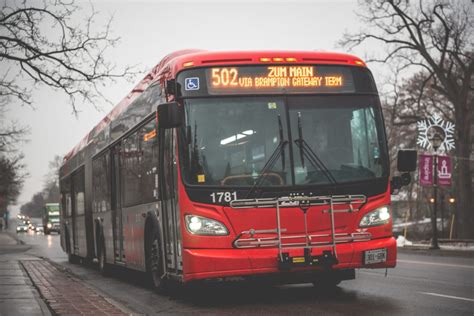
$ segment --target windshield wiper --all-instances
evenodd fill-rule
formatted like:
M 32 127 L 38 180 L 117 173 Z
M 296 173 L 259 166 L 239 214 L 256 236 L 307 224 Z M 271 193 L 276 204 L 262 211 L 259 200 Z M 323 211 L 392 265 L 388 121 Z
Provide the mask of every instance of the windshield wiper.
M 306 157 L 311 164 L 317 168 L 321 170 L 328 180 L 334 184 L 337 184 L 337 182 L 331 173 L 324 164 L 315 152 L 311 148 L 303 138 L 303 129 L 301 119 L 301 112 L 298 112 L 298 139 L 295 140 L 296 145 L 299 147 L 301 162 L 303 169 L 304 167 L 304 157 Z
M 273 167 L 281 155 L 282 159 L 282 165 L 283 171 L 285 168 L 285 147 L 288 143 L 288 141 L 284 140 L 284 136 L 282 124 L 280 115 L 278 115 L 278 121 L 279 129 L 280 141 L 278 145 L 273 152 L 261 170 L 254 184 L 248 192 L 246 196 L 246 199 L 255 191 L 262 185 L 264 180 L 267 175 L 267 171 Z
M 285 142 L 284 138 L 283 125 L 282 127 L 281 117 L 279 114 L 278 117 L 279 132 L 280 140 L 280 144 L 281 144 Z M 285 153 L 284 144 L 281 149 L 282 171 L 283 170 L 284 172 L 285 168 Z

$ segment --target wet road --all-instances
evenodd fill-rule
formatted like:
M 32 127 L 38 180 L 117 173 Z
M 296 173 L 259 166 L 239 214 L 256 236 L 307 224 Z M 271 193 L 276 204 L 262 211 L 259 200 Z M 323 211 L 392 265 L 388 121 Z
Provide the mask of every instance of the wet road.
M 68 264 L 66 256 L 60 248 L 58 235 L 40 235 L 29 233 L 19 235 L 20 239 L 32 246 L 27 252 L 34 255 L 48 258 L 52 261 L 69 269 L 86 282 L 138 314 L 188 314 L 193 313 L 227 315 L 239 314 L 254 315 L 281 314 L 344 315 L 374 314 L 403 315 L 474 315 L 474 258 L 468 258 L 400 253 L 397 268 L 388 270 L 389 275 L 385 276 L 385 270 L 361 270 L 357 272 L 357 280 L 343 282 L 335 291 L 318 291 L 310 284 L 279 286 L 261 286 L 246 283 L 215 285 L 186 290 L 180 289 L 170 296 L 158 295 L 147 287 L 145 277 L 142 273 L 117 269 L 111 278 L 103 278 L 94 264 L 89 266 Z

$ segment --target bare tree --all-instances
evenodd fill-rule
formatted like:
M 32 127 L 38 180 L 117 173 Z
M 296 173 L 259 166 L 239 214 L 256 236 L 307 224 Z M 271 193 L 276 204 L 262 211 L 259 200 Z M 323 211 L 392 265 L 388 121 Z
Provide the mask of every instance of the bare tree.
M 45 175 L 44 180 L 45 186 L 48 186 L 48 184 L 52 184 L 54 183 L 58 184 L 59 180 L 59 170 L 61 166 L 63 161 L 63 157 L 58 155 L 55 155 L 53 159 L 48 163 L 49 169 L 48 173 Z
M 11 204 L 16 202 L 16 200 L 20 193 L 23 183 L 25 176 L 23 170 L 24 166 L 22 163 L 22 156 L 20 155 L 13 157 L 8 157 L 0 153 L 0 218 L 7 211 L 7 207 Z
M 100 102 L 107 101 L 99 89 L 109 81 L 124 76 L 128 78 L 135 74 L 129 66 L 119 71 L 115 64 L 106 60 L 105 53 L 107 48 L 115 45 L 119 39 L 110 35 L 111 18 L 106 21 L 99 31 L 93 31 L 98 29 L 97 20 L 101 18 L 91 5 L 90 10 L 83 10 L 72 0 L 57 0 L 29 1 L 22 1 L 5 1 L 1 8 L 0 15 L 0 61 L 2 65 L 0 75 L 0 102 L 5 103 L 11 100 L 19 101 L 24 104 L 31 104 L 31 88 L 41 84 L 63 92 L 69 96 L 73 111 L 76 113 L 78 100 L 100 107 Z
M 27 128 L 23 127 L 16 122 L 6 122 L 4 118 L 5 112 L 4 105 L 0 104 L 0 218 L 6 212 L 9 205 L 15 203 L 23 184 L 26 174 L 24 170 L 24 165 L 22 161 L 23 155 L 18 152 L 18 144 L 23 143 L 25 137 L 28 132 Z
M 363 43 L 382 44 L 387 48 L 386 54 L 381 57 L 375 57 L 368 61 L 387 63 L 395 63 L 405 69 L 413 67 L 423 71 L 423 76 L 419 78 L 421 85 L 418 95 L 426 93 L 427 89 L 436 90 L 454 109 L 456 152 L 457 165 L 456 184 L 457 208 L 459 212 L 460 237 L 474 237 L 474 212 L 472 202 L 472 178 L 470 160 L 472 149 L 472 130 L 474 111 L 473 91 L 474 55 L 473 32 L 474 28 L 472 4 L 468 1 L 451 1 L 435 0 L 431 1 L 385 0 L 363 0 L 360 4 L 363 10 L 358 14 L 367 27 L 354 34 L 346 34 L 341 42 L 344 47 L 352 48 Z M 416 101 L 412 106 L 417 106 Z M 435 100 L 434 104 L 440 104 Z
M 14 152 L 17 144 L 25 140 L 25 136 L 28 134 L 29 130 L 28 128 L 15 121 L 11 122 L 7 122 L 5 119 L 5 105 L 0 104 L 0 154 L 8 152 Z

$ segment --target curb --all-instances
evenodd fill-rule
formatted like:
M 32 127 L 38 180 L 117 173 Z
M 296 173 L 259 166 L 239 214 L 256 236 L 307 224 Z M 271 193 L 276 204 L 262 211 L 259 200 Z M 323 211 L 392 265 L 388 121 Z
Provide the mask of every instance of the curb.
M 15 235 L 12 232 L 8 231 L 7 231 L 2 232 L 6 234 L 16 241 L 18 245 L 25 245 L 25 243 Z
M 85 284 L 90 288 L 99 294 L 107 301 L 111 304 L 118 308 L 123 312 L 129 315 L 139 315 L 134 311 L 123 303 L 120 302 L 112 298 L 105 292 L 92 285 L 80 276 L 75 274 L 72 270 L 64 266 L 45 257 L 38 257 L 41 259 L 49 263 L 57 269 L 62 273 L 66 274 L 70 277 L 74 278 L 81 282 Z
M 39 290 L 32 280 L 28 272 L 20 261 L 18 261 L 19 265 L 23 272 L 27 277 L 28 278 L 32 288 L 34 289 L 36 301 L 37 301 L 40 308 L 43 314 L 43 315 L 47 315 L 52 316 L 50 315 L 55 315 L 53 310 L 51 309 L 43 298 Z
M 56 264 L 52 264 L 49 260 L 39 257 L 39 260 L 26 260 L 20 262 L 37 291 L 53 315 L 66 315 L 73 314 L 92 315 L 96 314 L 111 315 L 133 315 L 130 310 L 109 297 L 98 291 L 72 273 L 66 268 Z M 71 292 L 64 289 L 75 289 Z
M 436 249 L 429 249 L 428 247 L 414 246 L 405 246 L 403 247 L 398 247 L 397 250 L 400 253 L 411 254 L 415 254 L 431 256 L 449 256 L 469 258 L 474 258 L 474 251 L 468 250 L 458 250 Z

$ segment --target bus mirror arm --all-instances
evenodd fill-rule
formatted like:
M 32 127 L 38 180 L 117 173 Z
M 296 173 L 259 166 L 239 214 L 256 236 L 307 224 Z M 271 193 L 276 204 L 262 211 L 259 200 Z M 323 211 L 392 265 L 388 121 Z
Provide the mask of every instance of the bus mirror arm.
M 184 108 L 176 102 L 172 102 L 168 103 L 163 103 L 158 106 L 157 114 L 158 118 L 158 127 L 161 129 L 168 129 L 173 128 L 180 127 L 183 121 L 184 112 Z
M 403 173 L 399 176 L 394 176 L 391 181 L 391 194 L 393 194 L 401 188 L 410 184 L 412 179 L 410 172 L 415 172 L 417 165 L 417 150 L 399 150 L 397 156 L 397 167 L 398 171 Z
M 394 176 L 391 180 L 390 182 L 391 186 L 391 194 L 394 194 L 394 192 L 399 190 L 400 189 L 404 186 L 406 186 L 410 184 L 412 179 L 410 173 L 406 172 L 407 173 L 403 173 L 399 176 Z

